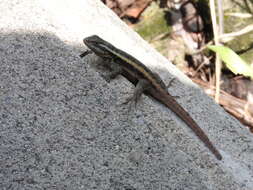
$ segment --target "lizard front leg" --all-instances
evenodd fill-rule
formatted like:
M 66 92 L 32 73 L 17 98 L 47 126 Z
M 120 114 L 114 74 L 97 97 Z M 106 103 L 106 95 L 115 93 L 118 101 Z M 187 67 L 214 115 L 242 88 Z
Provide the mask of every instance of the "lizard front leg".
M 117 64 L 111 64 L 109 63 L 114 61 L 110 60 L 108 64 L 110 69 L 110 71 L 108 73 L 104 74 L 102 74 L 103 78 L 108 82 L 109 82 L 113 79 L 117 77 L 117 76 L 122 74 L 123 70 L 122 67 L 121 67 Z

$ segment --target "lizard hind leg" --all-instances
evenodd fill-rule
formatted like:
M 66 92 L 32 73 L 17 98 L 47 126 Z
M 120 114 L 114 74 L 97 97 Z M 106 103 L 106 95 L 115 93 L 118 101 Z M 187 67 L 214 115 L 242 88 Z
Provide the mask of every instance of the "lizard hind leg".
M 172 78 L 166 86 L 167 89 L 171 87 L 176 78 Z
M 150 84 L 147 80 L 143 79 L 140 79 L 137 84 L 134 92 L 133 96 L 130 97 L 126 99 L 126 101 L 122 104 L 126 104 L 130 103 L 129 112 L 132 108 L 133 102 L 134 104 L 136 109 L 137 105 L 137 104 L 143 92 L 149 88 L 150 88 Z

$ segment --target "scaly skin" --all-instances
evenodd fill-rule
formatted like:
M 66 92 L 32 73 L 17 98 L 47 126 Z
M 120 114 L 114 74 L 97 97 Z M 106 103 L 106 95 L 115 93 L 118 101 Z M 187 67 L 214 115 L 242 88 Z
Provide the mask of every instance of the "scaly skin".
M 125 77 L 136 86 L 140 81 L 147 81 L 142 84 L 148 84 L 149 88 L 142 88 L 140 89 L 145 90 L 144 93 L 149 95 L 170 109 L 187 124 L 216 157 L 219 161 L 223 158 L 217 149 L 216 149 L 208 137 L 204 132 L 192 118 L 183 108 L 180 104 L 178 104 L 174 98 L 168 93 L 166 86 L 160 77 L 135 58 L 110 44 L 99 37 L 94 35 L 84 39 L 84 43 L 88 46 L 90 50 L 100 57 L 106 60 L 110 60 L 108 67 L 113 70 L 113 75 L 117 74 L 121 74 Z M 84 53 L 80 56 L 85 56 L 91 52 L 87 51 L 89 53 Z M 135 93 L 139 95 L 142 93 Z

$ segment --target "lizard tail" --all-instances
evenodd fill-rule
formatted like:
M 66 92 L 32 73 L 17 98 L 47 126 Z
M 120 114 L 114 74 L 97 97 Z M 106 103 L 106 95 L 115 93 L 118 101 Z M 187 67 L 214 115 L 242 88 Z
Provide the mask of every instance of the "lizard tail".
M 204 132 L 199 126 L 185 110 L 181 105 L 176 102 L 172 96 L 168 93 L 164 94 L 165 93 L 153 93 L 151 92 L 152 97 L 153 97 L 164 104 L 167 107 L 171 110 L 181 119 L 189 126 L 198 137 L 208 148 L 215 156 L 218 160 L 222 160 L 222 157 L 219 151 L 217 150 L 208 137 Z

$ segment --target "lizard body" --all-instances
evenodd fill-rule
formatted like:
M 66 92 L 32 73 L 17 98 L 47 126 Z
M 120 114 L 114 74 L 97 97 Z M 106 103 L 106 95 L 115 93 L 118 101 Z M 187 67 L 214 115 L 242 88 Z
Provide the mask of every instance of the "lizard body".
M 81 57 L 85 56 L 90 53 L 94 53 L 98 56 L 106 60 L 110 60 L 109 67 L 114 70 L 112 75 L 115 76 L 120 73 L 136 86 L 144 81 L 145 82 L 141 84 L 146 84 L 146 87 L 141 88 L 144 93 L 151 96 L 158 101 L 163 104 L 171 110 L 189 126 L 199 138 L 209 149 L 216 157 L 219 161 L 223 158 L 217 149 L 216 149 L 208 137 L 204 132 L 192 118 L 176 100 L 168 93 L 167 88 L 165 84 L 162 80 L 157 74 L 153 72 L 142 63 L 127 53 L 115 47 L 109 43 L 97 36 L 93 35 L 84 39 L 84 44 L 92 51 L 87 51 L 80 55 Z M 137 97 L 136 99 L 140 96 L 142 92 L 137 92 Z

